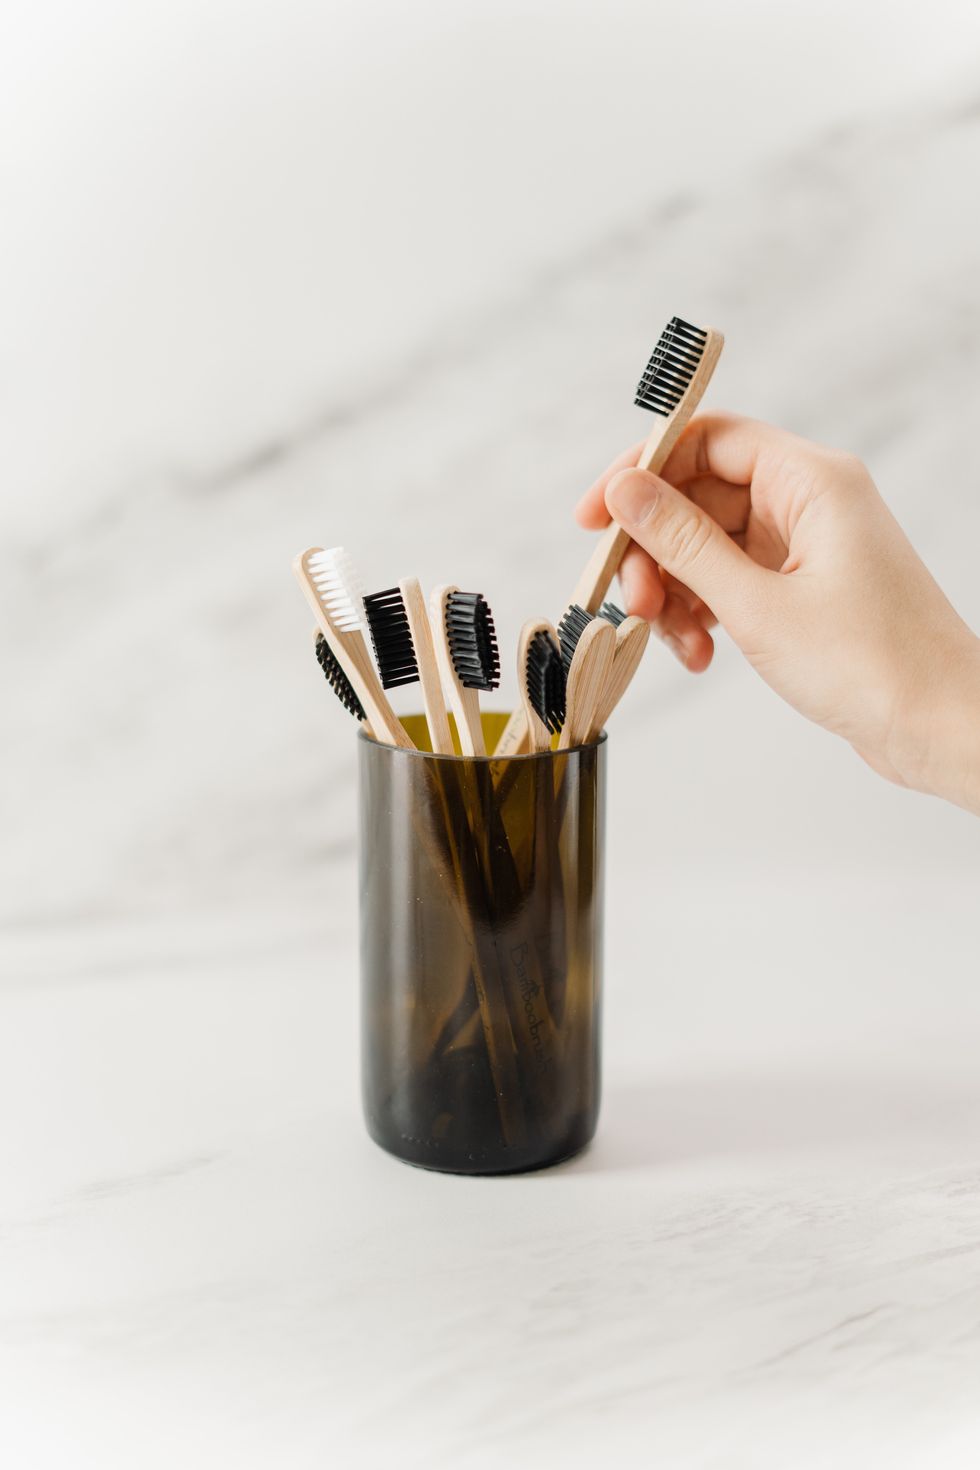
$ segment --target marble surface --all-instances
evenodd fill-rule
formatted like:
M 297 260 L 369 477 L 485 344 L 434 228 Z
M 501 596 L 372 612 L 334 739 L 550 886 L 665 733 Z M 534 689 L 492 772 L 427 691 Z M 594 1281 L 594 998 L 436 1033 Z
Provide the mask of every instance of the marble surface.
M 830 71 L 781 72 L 717 7 L 689 7 L 674 40 L 694 45 L 707 12 L 716 24 L 710 120 L 654 168 L 643 138 L 646 11 L 572 6 L 563 46 L 551 49 L 548 6 L 528 6 L 523 51 L 503 20 L 468 29 L 444 7 L 420 6 L 413 40 L 392 9 L 380 40 L 358 10 L 337 6 L 338 45 L 325 47 L 314 7 L 290 6 L 284 27 L 215 6 L 176 6 L 154 29 L 105 4 L 80 49 L 71 6 L 57 53 L 24 23 L 12 92 L 35 154 L 7 181 L 12 323 L 0 368 L 12 423 L 6 461 L 18 493 L 3 502 L 4 711 L 0 1139 L 0 1458 L 10 1466 L 580 1466 L 767 1467 L 972 1466 L 980 1459 L 980 932 L 980 823 L 875 780 L 847 750 L 787 712 L 721 640 L 715 668 L 693 681 L 653 649 L 611 731 L 605 1105 L 597 1141 L 582 1158 L 544 1174 L 494 1182 L 445 1178 L 401 1167 L 367 1141 L 358 1114 L 353 733 L 326 697 L 287 562 L 302 544 L 344 541 L 377 585 L 409 573 L 484 589 L 508 648 L 527 614 L 560 609 L 586 549 L 567 507 L 604 459 L 639 432 L 630 389 L 663 318 L 674 311 L 723 326 L 729 342 L 711 399 L 861 452 L 950 597 L 980 627 L 975 406 L 980 354 L 979 94 L 961 70 L 980 49 L 973 12 L 954 5 L 926 45 L 894 17 L 891 67 L 873 67 L 882 32 L 854 17 L 851 50 L 761 4 L 748 10 L 790 56 L 812 46 Z M 444 66 L 426 42 L 445 35 L 484 71 Z M 323 145 L 359 106 L 360 151 Z M 426 84 L 412 94 L 397 63 L 411 45 Z M 545 57 L 554 116 L 538 117 Z

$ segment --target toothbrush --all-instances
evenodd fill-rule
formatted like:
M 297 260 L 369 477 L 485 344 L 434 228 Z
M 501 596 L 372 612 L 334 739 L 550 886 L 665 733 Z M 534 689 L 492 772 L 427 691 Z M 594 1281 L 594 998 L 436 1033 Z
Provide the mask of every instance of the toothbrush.
M 566 610 L 558 624 L 558 636 L 562 660 L 567 677 L 576 648 L 583 632 L 594 619 L 597 614 L 587 612 L 574 602 Z
M 561 665 L 561 656 L 554 628 L 545 620 L 532 620 L 522 627 L 518 650 L 517 669 L 521 702 L 513 712 L 494 749 L 494 758 L 499 760 L 548 747 L 534 744 L 531 737 L 541 740 L 541 722 L 555 733 L 559 732 L 564 715 L 564 671 Z M 543 716 L 538 716 L 528 698 L 532 672 L 529 658 L 536 649 L 535 662 L 541 664 L 541 675 L 545 674 L 549 665 L 548 653 L 549 643 L 554 652 L 554 658 L 561 673 L 561 690 L 557 689 L 556 676 L 551 674 L 551 699 L 543 689 L 540 694 L 546 706 L 551 706 L 560 696 L 561 714 L 556 725 Z
M 710 380 L 724 345 L 724 335 L 712 328 L 701 329 L 677 317 L 672 317 L 663 331 L 636 390 L 635 404 L 662 417 L 648 438 L 637 462 L 638 468 L 656 473 L 662 469 L 675 443 L 697 407 Z M 575 588 L 572 601 L 591 613 L 597 609 L 619 567 L 630 541 L 629 535 L 613 522 L 601 537 Z
M 555 630 L 546 620 L 526 622 L 521 633 L 518 656 L 518 668 L 528 747 L 533 755 L 550 749 L 552 734 L 560 734 L 566 716 L 566 678 Z M 498 746 L 496 755 L 502 754 Z
M 384 743 L 412 749 L 414 745 L 398 720 L 383 691 L 361 631 L 363 624 L 363 604 L 352 562 L 343 548 L 322 549 L 314 546 L 299 554 L 293 561 L 293 570 L 312 609 L 325 640 L 364 709 L 368 726 L 374 737 Z
M 559 623 L 557 634 L 558 651 L 566 682 L 566 705 L 570 670 L 582 635 L 594 621 L 599 620 L 608 625 L 614 636 L 621 622 L 643 622 L 639 619 L 626 620 L 626 614 L 610 602 L 606 602 L 597 616 L 573 604 L 568 608 Z M 530 722 L 524 700 L 511 717 L 499 741 L 495 755 L 505 757 L 526 753 L 528 746 Z M 603 699 L 604 685 L 596 691 L 592 722 L 579 738 L 578 743 L 587 742 L 598 734 L 611 709 Z M 497 787 L 498 798 L 502 803 L 509 794 L 517 778 L 516 765 L 504 770 Z M 526 625 L 526 629 L 550 626 L 540 623 Z M 580 674 L 576 679 L 576 685 L 580 687 Z M 567 717 L 567 712 L 562 718 L 563 724 Z
M 432 632 L 422 590 L 418 578 L 403 579 L 399 584 L 418 662 L 420 682 L 433 752 L 439 754 L 453 754 L 454 750 L 443 689 L 440 678 Z
M 594 725 L 600 698 L 613 663 L 616 641 L 616 631 L 606 619 L 592 618 L 578 635 L 568 665 L 566 693 L 566 715 L 559 741 L 559 750 L 568 749 L 586 742 Z
M 615 626 L 615 646 L 612 664 L 601 692 L 596 709 L 595 717 L 588 737 L 591 741 L 597 738 L 627 689 L 640 663 L 650 638 L 650 626 L 643 618 L 622 616 L 622 622 Z
M 364 608 L 383 688 L 387 689 L 418 682 L 421 688 L 432 750 L 438 754 L 453 754 L 453 748 L 445 701 L 436 662 L 431 631 L 420 584 L 417 578 L 405 578 L 395 587 L 364 597 Z
M 482 594 L 461 592 L 456 586 L 446 585 L 433 590 L 430 600 L 430 618 L 434 643 L 445 690 L 454 715 L 462 754 L 472 757 L 484 757 L 486 752 L 479 707 L 479 691 L 493 691 L 499 684 L 500 664 L 495 631 L 491 611 Z
M 327 680 L 343 707 L 361 723 L 365 722 L 366 718 L 364 709 L 350 681 L 332 652 L 329 644 L 320 630 L 316 628 L 314 632 L 316 658 Z
M 600 608 L 597 615 L 604 618 L 617 628 L 626 620 L 627 614 L 615 604 L 609 601 L 605 601 Z
M 419 668 L 400 590 L 395 587 L 375 593 L 362 595 L 363 609 L 383 689 L 387 690 L 418 682 Z
M 513 711 L 493 753 L 497 759 L 526 753 L 529 742 L 530 720 L 523 695 L 522 703 Z M 566 677 L 576 644 L 582 632 L 594 615 L 573 604 L 567 610 L 559 624 L 558 637 L 559 653 Z M 610 602 L 605 602 L 598 615 L 616 627 L 627 615 Z M 525 680 L 524 653 L 519 651 L 518 668 L 522 690 Z M 547 628 L 554 635 L 549 623 L 537 623 L 533 628 Z M 525 625 L 526 629 L 533 625 Z

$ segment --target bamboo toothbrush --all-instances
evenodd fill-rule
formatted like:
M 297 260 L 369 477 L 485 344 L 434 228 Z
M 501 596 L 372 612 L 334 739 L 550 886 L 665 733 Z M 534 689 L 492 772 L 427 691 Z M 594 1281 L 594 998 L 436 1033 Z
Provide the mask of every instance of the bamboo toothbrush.
M 605 682 L 598 693 L 590 729 L 582 738 L 588 743 L 597 737 L 630 679 L 649 636 L 649 625 L 639 618 L 627 619 L 625 613 L 608 601 L 598 615 L 598 619 L 609 625 L 616 637 L 612 662 Z M 568 609 L 559 624 L 556 647 L 552 647 L 558 658 L 564 679 L 564 697 L 567 705 L 568 674 L 581 636 L 595 619 L 580 608 L 573 606 Z M 512 716 L 495 752 L 495 757 L 523 754 L 527 751 L 531 721 L 524 698 L 517 712 L 519 721 Z M 497 787 L 499 800 L 503 801 L 516 780 L 516 766 L 505 770 Z M 636 661 L 630 669 L 625 662 L 620 671 L 622 682 L 612 686 L 617 651 L 625 658 L 635 657 Z M 550 627 L 545 623 L 531 622 L 522 630 L 522 649 L 526 635 L 530 643 L 533 630 Z M 524 675 L 519 674 L 522 688 L 532 686 L 530 662 Z M 618 638 L 619 625 L 629 622 L 628 640 Z M 563 705 L 560 723 L 549 728 L 561 730 L 567 714 Z M 553 710 L 557 711 L 557 699 L 553 700 Z
M 498 687 L 500 670 L 499 655 L 492 615 L 482 594 L 461 592 L 456 586 L 448 585 L 434 589 L 430 599 L 430 617 L 433 639 L 445 689 L 454 715 L 462 754 L 472 757 L 484 757 L 486 752 L 479 707 L 479 691 L 492 691 Z
M 617 628 L 626 620 L 627 614 L 615 604 L 609 601 L 605 601 L 600 608 L 597 615 L 609 621 L 613 626 Z
M 541 725 L 559 734 L 564 716 L 564 670 L 554 627 L 545 620 L 531 620 L 523 626 L 519 641 L 517 664 L 518 681 L 521 702 L 512 714 L 494 750 L 494 759 L 503 759 L 548 747 L 539 743 L 543 739 Z M 532 682 L 538 690 L 542 706 L 547 710 L 561 710 L 557 723 L 536 711 L 534 701 L 529 698 Z
M 361 631 L 363 623 L 363 605 L 352 563 L 343 548 L 322 549 L 314 546 L 299 554 L 293 561 L 293 570 L 312 609 L 323 637 L 364 711 L 369 729 L 375 738 L 382 742 L 405 748 L 415 747 L 399 722 L 383 691 Z
M 650 637 L 650 626 L 645 620 L 635 616 L 628 617 L 622 609 L 610 601 L 605 601 L 597 614 L 590 614 L 575 603 L 568 608 L 559 625 L 559 636 L 565 667 L 569 669 L 582 634 L 595 617 L 611 625 L 617 634 L 612 664 L 596 704 L 595 720 L 587 738 L 592 739 L 597 737 L 627 688 L 638 666 Z
M 555 630 L 546 620 L 526 622 L 521 633 L 518 656 L 518 672 L 525 719 L 526 744 L 532 754 L 550 750 L 552 734 L 560 734 L 566 716 L 566 678 Z M 498 748 L 495 755 L 507 754 Z
M 643 619 L 635 616 L 623 617 L 621 622 L 615 626 L 615 647 L 612 663 L 598 701 L 594 722 L 588 737 L 590 741 L 596 739 L 626 691 L 641 661 L 650 637 L 650 625 Z
M 635 404 L 662 417 L 648 438 L 637 462 L 639 468 L 657 473 L 662 469 L 675 443 L 696 409 L 711 378 L 724 344 L 723 334 L 711 328 L 702 329 L 673 316 L 663 331 L 636 390 Z M 614 522 L 601 537 L 575 588 L 572 601 L 591 613 L 597 609 L 619 567 L 631 539 Z
M 317 627 L 314 632 L 316 658 L 327 680 L 343 707 L 362 724 L 366 718 L 364 708 L 345 673 L 333 654 L 322 632 Z
M 418 682 L 421 687 L 432 752 L 439 754 L 453 754 L 453 748 L 445 701 L 435 656 L 431 631 L 420 584 L 417 578 L 405 578 L 395 587 L 364 597 L 364 608 L 383 688 L 387 689 Z
M 568 749 L 587 742 L 595 721 L 600 698 L 612 666 L 616 642 L 616 631 L 606 619 L 592 618 L 578 636 L 568 667 L 566 691 L 566 715 L 559 741 L 559 750 Z
M 558 636 L 563 664 L 567 677 L 575 651 L 582 634 L 596 616 L 573 603 L 566 610 L 558 624 Z
M 522 693 L 522 702 L 512 713 L 494 751 L 495 758 L 504 758 L 525 753 L 528 749 L 530 724 L 525 701 Z M 581 634 L 594 615 L 573 604 L 566 612 L 559 624 L 558 640 L 562 664 L 567 677 L 573 651 Z M 625 619 L 626 614 L 610 602 L 606 602 L 598 614 L 615 627 Z M 518 660 L 519 681 L 523 690 L 525 679 L 524 654 L 521 650 Z M 551 628 L 549 624 L 538 623 L 524 627 Z
M 418 661 L 420 682 L 433 752 L 439 754 L 454 754 L 454 749 L 443 688 L 440 676 L 431 627 L 421 586 L 417 578 L 409 578 L 399 583 Z

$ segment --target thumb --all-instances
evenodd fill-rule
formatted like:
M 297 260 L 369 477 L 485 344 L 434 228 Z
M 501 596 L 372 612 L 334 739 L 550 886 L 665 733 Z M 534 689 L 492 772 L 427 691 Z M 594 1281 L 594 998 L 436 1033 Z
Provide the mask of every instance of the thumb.
M 744 625 L 749 608 L 763 595 L 769 573 L 752 561 L 727 535 L 715 520 L 674 487 L 652 473 L 636 469 L 623 470 L 610 481 L 605 494 L 606 505 L 613 519 L 666 570 L 704 601 L 728 630 L 734 632 L 733 624 Z

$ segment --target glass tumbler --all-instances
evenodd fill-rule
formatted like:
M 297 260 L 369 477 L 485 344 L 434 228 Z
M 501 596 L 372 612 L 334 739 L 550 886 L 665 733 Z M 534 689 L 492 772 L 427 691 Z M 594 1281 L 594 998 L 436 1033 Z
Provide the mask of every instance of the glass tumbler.
M 362 1073 L 364 1112 L 369 1133 L 382 1147 L 405 1161 L 437 1170 L 471 1174 L 513 1173 L 554 1163 L 582 1149 L 594 1135 L 599 1108 L 605 738 L 576 749 L 502 759 L 432 755 L 423 718 L 410 716 L 403 722 L 419 750 L 399 749 L 359 736 Z M 505 717 L 483 715 L 487 747 L 492 749 Z

